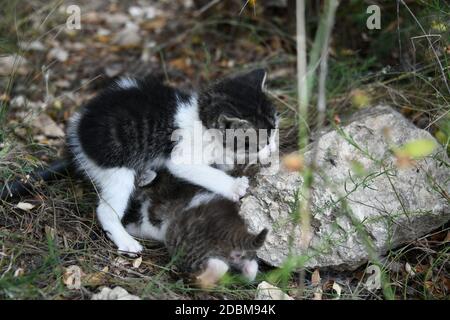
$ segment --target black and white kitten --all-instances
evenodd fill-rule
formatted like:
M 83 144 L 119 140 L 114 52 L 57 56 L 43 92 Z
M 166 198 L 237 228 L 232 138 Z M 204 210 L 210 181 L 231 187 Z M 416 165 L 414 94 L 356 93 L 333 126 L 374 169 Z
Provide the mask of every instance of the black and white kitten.
M 180 271 L 194 275 L 201 286 L 213 286 L 231 268 L 240 272 L 246 279 L 253 281 L 257 275 L 258 265 L 256 258 L 256 251 L 263 245 L 268 231 L 264 229 L 258 234 L 249 233 L 245 221 L 239 214 L 239 205 L 235 202 L 196 186 L 182 181 L 167 172 L 158 172 L 158 176 L 150 186 L 143 188 L 138 188 L 133 195 L 122 221 L 127 231 L 134 236 L 164 242 L 175 263 Z
M 77 167 L 87 175 L 99 189 L 100 198 L 96 213 L 103 228 L 119 250 L 133 254 L 142 252 L 142 246 L 126 231 L 121 222 L 131 195 L 137 185 L 145 185 L 154 179 L 157 171 L 164 168 L 177 177 L 235 201 L 244 195 L 248 186 L 248 179 L 244 177 L 232 177 L 218 168 L 231 170 L 232 166 L 212 166 L 223 162 L 223 153 L 212 151 L 203 155 L 200 163 L 192 163 L 191 159 L 196 156 L 192 150 L 196 150 L 195 145 L 202 142 L 195 138 L 195 130 L 199 122 L 201 131 L 207 133 L 213 128 L 225 134 L 226 129 L 251 128 L 259 132 L 259 129 L 275 130 L 277 120 L 276 112 L 263 90 L 266 73 L 262 68 L 245 74 L 223 79 L 197 94 L 188 94 L 150 78 L 142 80 L 126 78 L 120 80 L 87 103 L 82 110 L 73 116 L 68 126 L 67 145 Z M 274 147 L 275 140 L 270 137 L 266 146 L 258 150 L 258 156 L 267 156 Z M 189 133 L 191 138 L 184 138 L 173 142 L 173 133 L 180 130 Z M 187 151 L 183 155 L 186 161 L 174 161 L 172 153 L 175 149 Z M 222 141 L 217 148 L 225 148 Z

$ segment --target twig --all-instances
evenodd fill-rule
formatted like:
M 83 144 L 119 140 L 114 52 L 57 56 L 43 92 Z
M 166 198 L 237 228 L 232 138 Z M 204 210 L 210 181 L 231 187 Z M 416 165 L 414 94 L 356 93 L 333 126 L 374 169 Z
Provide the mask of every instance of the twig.
M 307 111 L 309 99 L 308 94 L 306 76 L 307 78 L 306 40 L 305 19 L 305 5 L 304 0 L 297 0 L 296 5 L 296 17 L 297 25 L 296 27 L 297 31 L 296 35 L 297 51 L 297 81 L 299 117 L 299 123 L 302 123 L 301 119 L 307 119 Z M 299 126 L 299 149 L 303 149 L 306 145 L 308 141 L 307 135 L 303 126 Z
M 213 6 L 219 3 L 221 1 L 219 0 L 212 0 L 197 11 L 194 14 L 195 17 L 199 17 L 200 16 L 209 9 Z

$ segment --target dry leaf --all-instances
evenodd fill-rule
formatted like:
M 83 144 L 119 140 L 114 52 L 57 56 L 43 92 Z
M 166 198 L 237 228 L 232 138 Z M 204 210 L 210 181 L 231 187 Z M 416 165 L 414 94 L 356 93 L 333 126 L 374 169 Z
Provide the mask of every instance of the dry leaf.
M 161 16 L 162 17 L 157 17 L 154 19 L 148 21 L 144 21 L 140 26 L 142 29 L 152 31 L 157 31 L 162 29 L 166 24 L 167 20 L 166 18 Z
M 296 153 L 292 153 L 290 154 L 285 156 L 282 161 L 284 165 L 288 170 L 293 172 L 302 171 L 304 168 L 304 161 L 303 157 L 302 157 Z
M 316 288 L 314 292 L 313 300 L 322 300 L 323 290 L 320 288 Z
M 176 69 L 183 70 L 183 71 L 189 69 L 191 65 L 191 60 L 188 58 L 181 57 L 183 58 L 178 58 L 170 60 L 169 63 L 170 66 Z
M 19 277 L 23 275 L 24 273 L 24 269 L 22 268 L 18 268 L 14 273 L 14 277 Z
M 104 281 L 107 275 L 108 270 L 109 272 L 109 268 L 110 267 L 106 266 L 100 272 L 96 272 L 91 274 L 89 274 L 83 277 L 83 284 L 89 286 L 97 286 L 103 284 Z
M 413 269 L 409 263 L 407 261 L 405 264 L 405 269 L 407 273 L 411 276 L 415 276 L 415 273 Z
M 60 138 L 65 136 L 65 134 L 63 130 L 55 123 L 55 121 L 46 114 L 42 113 L 32 121 L 32 126 L 47 137 Z
M 339 116 L 340 115 L 335 114 L 334 116 L 334 120 L 335 124 L 339 125 L 340 123 L 341 125 L 341 120 Z
M 116 35 L 113 40 L 113 43 L 121 47 L 125 47 L 128 48 L 140 46 L 142 43 L 142 38 L 139 33 L 139 28 L 136 24 L 129 22 L 127 22 L 125 28 L 123 29 L 118 33 Z
M 341 289 L 340 285 L 335 282 L 334 282 L 332 286 L 332 289 L 336 292 L 337 296 L 335 299 L 336 300 L 340 299 L 341 295 L 341 293 L 342 289 Z
M 111 289 L 107 287 L 103 287 L 99 293 L 93 295 L 91 299 L 92 300 L 139 300 L 141 299 L 137 296 L 129 294 L 126 290 L 121 287 L 118 286 L 113 289 Z
M 130 263 L 129 261 L 121 257 L 117 257 L 113 262 L 112 265 L 115 266 L 122 266 L 129 265 Z
M 25 211 L 28 211 L 34 208 L 35 206 L 29 203 L 21 202 L 20 202 L 15 206 L 18 208 Z
M 265 281 L 263 281 L 258 285 L 256 295 L 256 300 L 293 300 L 293 298 L 288 295 L 281 290 L 280 288 L 276 287 Z
M 312 275 L 311 278 L 311 282 L 313 286 L 317 286 L 320 285 L 321 279 L 319 271 L 319 269 L 315 269 L 315 270 Z
M 211 289 L 215 287 L 219 281 L 220 279 L 215 271 L 213 270 L 206 269 L 203 273 L 196 277 L 196 283 L 200 288 L 205 289 Z
M 77 289 L 77 290 L 81 288 L 81 278 L 83 274 L 83 273 L 80 267 L 75 265 L 72 265 L 65 269 L 65 271 L 63 277 L 63 281 L 65 285 L 66 285 L 68 289 Z
M 138 258 L 134 260 L 132 264 L 133 266 L 133 268 L 139 268 L 140 264 L 141 266 L 142 261 L 142 257 L 138 257 Z
M 448 231 L 446 236 L 444 240 L 443 241 L 444 243 L 449 242 L 450 242 L 450 231 Z
M 45 231 L 46 236 L 51 239 L 54 240 L 55 238 L 56 233 L 55 229 L 47 225 L 46 225 L 44 229 Z

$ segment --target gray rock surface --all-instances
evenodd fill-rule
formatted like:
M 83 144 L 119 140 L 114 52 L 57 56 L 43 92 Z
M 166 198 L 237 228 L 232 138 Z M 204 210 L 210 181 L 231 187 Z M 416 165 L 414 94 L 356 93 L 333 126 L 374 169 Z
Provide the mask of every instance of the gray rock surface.
M 356 115 L 340 132 L 333 130 L 323 134 L 318 141 L 318 171 L 315 175 L 312 196 L 312 237 L 307 249 L 301 245 L 300 226 L 292 224 L 291 214 L 295 205 L 295 195 L 303 179 L 295 172 L 290 172 L 282 168 L 276 175 L 266 175 L 264 170 L 257 174 L 248 195 L 242 200 L 241 213 L 254 233 L 268 226 L 271 231 L 263 248 L 258 252 L 258 256 L 267 263 L 279 267 L 289 255 L 289 239 L 292 234 L 292 255 L 307 257 L 305 267 L 332 267 L 336 269 L 354 269 L 370 259 L 367 240 L 373 248 L 375 256 L 383 255 L 389 250 L 418 238 L 447 222 L 450 218 L 450 212 L 448 199 L 450 175 L 447 156 L 439 145 L 432 154 L 406 168 L 399 168 L 389 146 L 400 146 L 414 139 L 434 139 L 429 133 L 416 127 L 399 113 L 388 107 L 380 106 L 370 108 Z M 354 170 L 356 162 L 364 167 L 364 172 Z M 311 159 L 312 148 L 305 155 L 306 162 Z

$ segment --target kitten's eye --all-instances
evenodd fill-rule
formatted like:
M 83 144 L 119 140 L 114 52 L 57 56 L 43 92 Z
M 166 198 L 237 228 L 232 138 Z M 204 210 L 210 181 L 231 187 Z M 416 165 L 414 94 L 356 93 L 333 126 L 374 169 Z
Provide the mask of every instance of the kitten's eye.
M 231 253 L 231 257 L 234 259 L 238 260 L 242 258 L 243 257 L 243 253 L 241 252 L 234 251 Z

